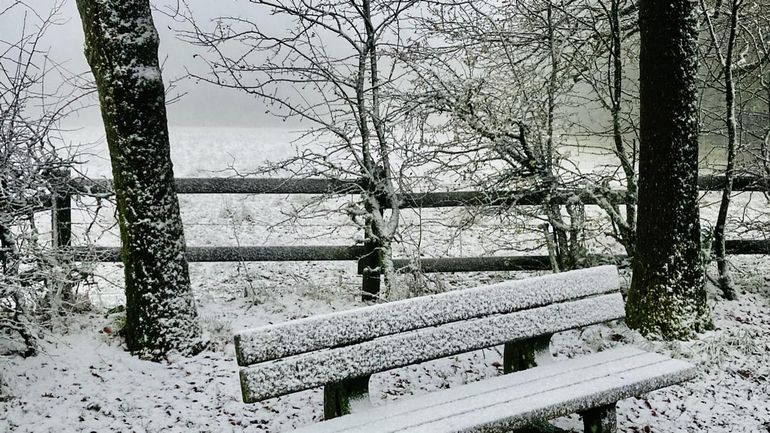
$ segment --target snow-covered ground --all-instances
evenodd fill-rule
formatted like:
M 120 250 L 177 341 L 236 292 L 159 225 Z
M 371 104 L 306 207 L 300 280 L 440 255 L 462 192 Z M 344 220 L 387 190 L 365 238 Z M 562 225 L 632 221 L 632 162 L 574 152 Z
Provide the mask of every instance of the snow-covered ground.
M 95 303 L 94 310 L 69 318 L 56 333 L 44 332 L 39 356 L 26 359 L 8 355 L 0 358 L 0 370 L 15 398 L 0 404 L 0 432 L 201 432 L 280 431 L 320 420 L 322 413 L 321 390 L 312 390 L 251 405 L 242 404 L 231 336 L 235 330 L 359 306 L 359 282 L 354 263 L 319 262 L 309 263 L 191 264 L 191 275 L 204 329 L 210 342 L 207 350 L 195 357 L 175 359 L 165 365 L 141 361 L 126 353 L 114 333 L 121 315 L 107 314 L 107 308 L 120 303 L 120 267 L 102 264 L 95 269 L 103 278 L 87 289 Z M 694 381 L 621 402 L 617 413 L 621 432 L 770 432 L 770 271 L 770 260 L 759 256 L 735 257 L 735 276 L 741 290 L 738 301 L 712 300 L 716 329 L 691 342 L 661 343 L 645 341 L 620 324 L 598 326 L 556 335 L 550 348 L 557 358 L 597 351 L 620 344 L 632 344 L 687 359 L 698 365 L 700 374 Z M 281 212 L 301 204 L 304 197 L 181 196 L 181 200 L 189 245 L 319 244 L 351 244 L 360 234 L 352 228 L 327 234 L 334 221 L 324 217 L 296 225 L 269 226 L 282 218 Z M 250 160 L 248 155 L 285 155 L 287 132 L 278 130 L 211 131 L 190 129 L 172 132 L 177 176 L 206 176 L 237 162 L 244 171 L 262 162 Z M 497 347 L 374 375 L 370 389 L 375 404 L 501 374 L 502 351 Z M 492 246 L 487 230 L 476 230 L 449 237 L 439 224 L 423 237 L 423 248 L 431 254 L 473 255 Z M 533 274 L 517 273 L 431 275 L 434 290 L 450 290 Z M 93 157 L 87 166 L 91 175 L 107 175 L 106 161 Z M 557 420 L 559 427 L 580 431 L 580 420 L 575 416 Z M 399 297 L 417 292 L 416 285 L 404 276 Z M 274 144 L 261 153 L 243 146 L 253 141 Z M 114 234 L 92 234 L 102 244 L 115 244 Z M 93 153 L 103 155 L 103 149 L 96 147 Z M 429 213 L 417 218 L 431 221 Z
M 231 335 L 234 330 L 320 313 L 359 306 L 353 272 L 321 270 L 321 266 L 296 266 L 291 269 L 273 269 L 270 279 L 284 282 L 273 286 L 262 304 L 255 304 L 243 296 L 242 274 L 213 265 L 193 265 L 193 275 L 203 323 L 211 342 L 208 349 L 196 357 L 159 364 L 138 360 L 125 352 L 118 339 L 110 335 L 115 320 L 99 310 L 72 319 L 66 334 L 46 335 L 41 355 L 31 358 L 3 358 L 3 373 L 16 398 L 1 404 L 0 431 L 25 432 L 132 432 L 198 432 L 279 431 L 319 420 L 322 414 L 321 390 L 312 390 L 251 405 L 241 403 Z M 596 351 L 616 344 L 633 344 L 692 360 L 701 370 L 696 381 L 620 402 L 618 414 L 621 432 L 767 432 L 770 427 L 770 306 L 770 289 L 763 271 L 768 262 L 742 258 L 737 264 L 745 271 L 738 274 L 742 291 L 739 301 L 714 303 L 717 329 L 690 343 L 655 344 L 641 340 L 622 325 L 593 327 L 557 335 L 552 342 L 552 352 L 558 357 Z M 376 404 L 501 374 L 502 354 L 498 347 L 375 375 L 371 385 L 372 399 Z M 525 275 L 467 275 L 456 277 L 444 276 L 447 285 L 452 288 Z M 559 420 L 558 426 L 579 431 L 580 424 L 576 416 Z M 255 278 L 269 277 L 253 269 Z

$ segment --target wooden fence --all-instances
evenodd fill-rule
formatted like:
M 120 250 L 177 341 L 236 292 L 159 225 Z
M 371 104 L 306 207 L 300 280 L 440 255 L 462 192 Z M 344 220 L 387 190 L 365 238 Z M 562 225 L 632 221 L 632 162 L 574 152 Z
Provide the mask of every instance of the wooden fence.
M 365 300 L 379 293 L 380 275 L 367 275 L 364 271 L 367 266 L 372 266 L 373 251 L 366 245 L 346 246 L 253 246 L 231 247 L 187 247 L 187 259 L 191 262 L 358 261 L 358 273 L 364 275 L 362 285 Z M 334 195 L 359 194 L 362 189 L 358 182 L 321 179 L 203 178 L 176 178 L 178 194 L 329 194 Z M 120 248 L 71 246 L 72 229 L 71 204 L 73 195 L 108 196 L 112 193 L 111 180 L 71 179 L 72 188 L 54 197 L 52 213 L 53 241 L 56 247 L 72 249 L 76 261 L 88 260 L 106 262 L 120 262 Z M 522 190 L 487 192 L 472 191 L 407 193 L 400 196 L 401 208 L 427 208 L 481 206 L 522 206 L 543 204 L 544 192 Z M 448 272 L 550 270 L 549 257 L 544 255 L 519 255 L 511 256 L 424 258 L 418 262 L 421 272 Z M 727 254 L 770 254 L 770 242 L 762 240 L 726 240 Z M 748 177 L 735 178 L 733 191 L 766 191 L 766 185 L 761 181 Z M 721 191 L 725 178 L 718 176 L 699 176 L 699 188 L 704 191 Z M 597 256 L 598 260 L 619 263 L 625 256 Z M 623 191 L 617 191 L 609 197 L 614 203 L 623 204 Z M 582 202 L 588 205 L 596 205 L 595 200 L 589 194 L 581 194 Z M 395 268 L 404 268 L 410 264 L 410 260 L 394 259 Z

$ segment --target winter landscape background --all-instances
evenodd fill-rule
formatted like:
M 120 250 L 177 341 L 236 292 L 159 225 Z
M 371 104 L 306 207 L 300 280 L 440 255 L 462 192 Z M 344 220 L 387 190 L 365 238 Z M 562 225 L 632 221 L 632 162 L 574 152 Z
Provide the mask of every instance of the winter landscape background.
M 128 352 L 120 332 L 126 323 L 123 264 L 85 263 L 76 300 L 66 315 L 39 313 L 41 323 L 32 323 L 39 354 L 23 358 L 24 343 L 11 331 L 0 333 L 0 432 L 279 432 L 322 420 L 323 392 L 319 388 L 248 405 L 242 402 L 232 335 L 244 329 L 363 306 L 356 262 L 330 262 L 190 263 L 189 272 L 207 347 L 192 358 L 173 355 L 161 363 L 137 359 Z M 620 322 L 556 334 L 550 349 L 558 360 L 628 344 L 690 361 L 698 366 L 698 379 L 618 403 L 619 432 L 662 432 L 770 433 L 770 255 L 739 255 L 729 257 L 738 299 L 726 300 L 712 281 L 707 282 L 709 308 L 713 310 L 714 328 L 689 341 L 662 341 L 643 337 Z M 253 173 L 268 162 L 277 162 L 308 149 L 323 151 L 329 143 L 299 138 L 309 125 L 292 118 L 275 117 L 265 100 L 208 84 L 186 74 L 204 75 L 210 72 L 198 57 L 207 50 L 179 39 L 188 24 L 175 15 L 179 2 L 155 1 L 155 23 L 161 38 L 160 57 L 169 98 L 182 97 L 168 107 L 174 177 L 267 176 Z M 179 196 L 187 246 L 350 245 L 363 242 L 363 231 L 350 224 L 349 205 L 361 202 L 361 194 L 323 198 L 307 195 L 237 195 L 198 194 Z M 547 254 L 542 234 L 543 215 L 459 209 L 407 209 L 402 212 L 393 255 L 397 258 Z M 503 347 L 495 347 L 374 375 L 369 389 L 375 405 L 503 374 Z M 112 177 L 108 152 L 94 91 L 87 73 L 84 88 L 92 94 L 59 124 L 54 138 L 61 153 L 76 155 L 72 175 L 100 179 Z M 565 159 L 553 171 L 589 174 L 601 171 L 609 186 L 623 187 L 617 158 L 610 153 L 608 134 L 600 144 L 579 134 L 551 133 L 563 145 L 554 152 Z M 385 301 L 443 292 L 543 274 L 539 272 L 473 272 L 434 274 L 407 273 L 399 275 Z M 85 197 L 73 203 L 73 244 L 116 247 L 121 243 L 113 204 Z M 84 41 L 74 0 L 67 0 L 43 43 L 54 61 L 70 74 L 89 70 L 82 53 Z M 727 223 L 727 239 L 765 239 L 770 215 L 766 194 L 735 193 Z M 587 89 L 579 86 L 566 100 L 560 126 L 596 127 L 610 122 L 607 111 L 595 115 L 596 101 L 585 102 Z M 586 244 L 592 254 L 625 254 L 623 248 L 608 235 L 609 219 L 597 206 L 587 205 Z M 711 112 L 710 125 L 719 124 L 700 142 L 701 173 L 722 173 L 727 153 L 723 141 L 722 119 Z M 243 16 L 245 8 L 233 2 L 189 1 L 201 23 L 217 15 Z M 699 203 L 704 234 L 712 230 L 719 206 L 720 192 L 701 193 Z M 468 190 L 479 186 L 455 173 L 444 177 L 433 174 L 426 186 L 440 190 Z M 627 108 L 629 113 L 622 151 L 636 154 L 635 108 Z M 10 14 L 0 13 L 1 40 L 25 22 L 14 8 Z M 636 92 L 636 57 L 624 56 L 627 93 Z M 39 212 L 34 220 L 45 245 L 51 237 L 50 212 Z M 290 20 L 255 14 L 263 29 L 282 32 Z M 537 100 L 520 112 L 534 123 L 544 120 L 539 110 L 546 102 Z M 568 431 L 583 431 L 578 415 L 557 419 L 554 424 Z M 620 261 L 624 292 L 631 282 L 629 264 Z M 55 1 L 37 0 L 31 9 L 47 10 Z M 345 46 L 337 41 L 325 46 L 334 55 Z M 738 156 L 754 162 L 756 148 Z M 512 94 L 509 105 L 528 104 Z M 723 103 L 714 83 L 715 107 Z M 706 269 L 711 277 L 718 274 L 712 262 Z M 72 83 L 53 80 L 54 89 Z M 494 83 L 499 65 L 489 68 Z M 511 124 L 504 118 L 502 130 Z

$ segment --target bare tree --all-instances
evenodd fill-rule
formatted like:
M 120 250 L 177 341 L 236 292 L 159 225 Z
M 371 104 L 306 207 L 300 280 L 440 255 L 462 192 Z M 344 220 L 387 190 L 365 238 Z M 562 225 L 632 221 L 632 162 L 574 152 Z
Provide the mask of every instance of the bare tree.
M 707 8 L 705 1 L 701 0 L 700 5 L 708 33 L 711 46 L 705 51 L 714 53 L 719 71 L 717 75 L 724 87 L 725 121 L 727 132 L 727 154 L 725 170 L 725 185 L 723 190 L 713 236 L 713 247 L 716 258 L 719 275 L 719 286 L 725 298 L 730 299 L 735 299 L 735 292 L 733 285 L 725 250 L 725 230 L 735 174 L 736 152 L 738 144 L 736 109 L 736 88 L 734 69 L 734 53 L 737 46 L 737 36 L 739 16 L 743 0 L 730 0 L 726 2 L 719 2 L 727 8 L 727 14 L 721 14 L 727 18 L 727 37 L 725 41 L 719 39 L 713 20 L 719 16 L 721 11 L 713 11 Z
M 208 49 L 201 57 L 209 67 L 210 74 L 195 74 L 197 79 L 246 92 L 256 97 L 279 119 L 292 119 L 310 124 L 305 137 L 317 140 L 322 146 L 304 146 L 296 157 L 267 168 L 300 177 L 319 176 L 359 183 L 362 201 L 344 209 L 364 228 L 371 258 L 364 270 L 364 299 L 376 297 L 381 273 L 388 285 L 393 281 L 392 244 L 397 234 L 400 216 L 398 192 L 407 188 L 408 156 L 399 125 L 409 108 L 393 97 L 402 92 L 398 87 L 403 71 L 396 54 L 403 41 L 402 15 L 416 4 L 416 0 L 374 1 L 370 0 L 346 1 L 265 0 L 251 2 L 255 14 L 271 15 L 286 25 L 284 31 L 269 31 L 255 22 L 242 17 L 218 17 L 212 30 L 195 21 L 189 6 L 184 16 L 190 27 L 181 33 L 183 38 Z
M 610 150 L 617 160 L 617 165 L 610 165 L 604 173 L 592 174 L 586 177 L 591 195 L 609 218 L 612 225 L 611 236 L 623 246 L 629 256 L 633 256 L 636 239 L 636 205 L 638 192 L 637 171 L 638 149 L 638 91 L 636 69 L 639 47 L 637 18 L 638 4 L 636 0 L 598 0 L 585 2 L 583 19 L 586 27 L 592 29 L 591 38 L 593 43 L 586 48 L 583 56 L 576 58 L 580 83 L 588 86 L 590 90 L 584 98 L 588 105 L 597 104 L 595 112 L 609 112 L 609 127 L 602 124 L 595 126 L 587 122 L 578 122 L 573 126 L 579 136 L 586 134 L 590 140 L 609 138 L 611 142 Z M 617 184 L 626 188 L 621 201 L 611 186 Z
M 706 41 L 701 44 L 703 93 L 701 105 L 703 135 L 710 139 L 717 138 L 713 145 L 727 149 L 723 168 L 720 163 L 719 170 L 724 170 L 725 180 L 716 222 L 713 232 L 713 251 L 716 259 L 719 276 L 717 283 L 726 299 L 734 299 L 736 295 L 730 272 L 731 267 L 725 253 L 725 232 L 728 221 L 734 178 L 741 173 L 760 178 L 765 178 L 763 156 L 767 131 L 767 113 L 766 66 L 769 56 L 765 35 L 768 30 L 768 3 L 763 1 L 732 0 L 714 2 L 700 1 L 700 7 Z M 754 221 L 746 219 L 746 215 L 731 219 L 737 230 L 752 230 L 757 228 Z
M 742 113 L 747 118 L 740 123 L 742 135 L 750 141 L 744 149 L 749 155 L 749 162 L 744 169 L 750 174 L 763 180 L 766 198 L 770 189 L 770 78 L 768 78 L 768 60 L 770 60 L 770 41 L 766 36 L 770 27 L 770 3 L 757 1 L 751 2 L 743 8 L 748 11 L 742 18 L 743 22 L 741 26 L 742 38 L 745 42 L 745 46 L 736 62 L 739 83 L 746 83 L 738 88 L 744 96 L 740 99 L 748 101 L 740 104 L 747 107 Z M 751 222 L 747 223 L 749 229 L 758 229 L 767 232 L 766 222 Z
M 48 53 L 42 46 L 44 37 L 51 27 L 59 24 L 62 2 L 56 2 L 50 10 L 36 10 L 23 1 L 0 7 L 0 14 L 17 18 L 18 28 L 12 28 L 0 38 L 0 329 L 17 333 L 24 342 L 22 353 L 29 356 L 35 353 L 35 338 L 40 325 L 45 326 L 77 301 L 72 287 L 88 273 L 73 263 L 67 250 L 55 248 L 37 225 L 36 215 L 50 210 L 56 195 L 70 187 L 62 172 L 75 166 L 74 157 L 59 138 L 59 121 L 76 107 L 76 103 L 83 94 L 79 89 L 67 85 L 67 72 L 48 57 Z
M 614 227 L 612 234 L 628 251 L 633 249 L 635 227 L 635 149 L 623 125 L 633 111 L 623 106 L 623 83 L 629 81 L 623 70 L 622 35 L 633 32 L 635 6 L 632 2 L 534 1 L 520 2 L 429 2 L 431 13 L 420 17 L 421 37 L 412 46 L 409 60 L 422 87 L 425 106 L 438 115 L 431 126 L 439 131 L 432 156 L 442 170 L 454 170 L 460 179 L 469 179 L 483 189 L 497 190 L 526 189 L 543 198 L 539 212 L 528 216 L 544 221 L 543 240 L 551 255 L 554 271 L 590 265 L 591 260 L 587 253 L 584 198 L 591 197 L 607 212 Z M 613 138 L 612 150 L 620 161 L 628 191 L 623 201 L 609 186 L 616 176 L 587 176 L 571 170 L 571 163 L 563 158 L 562 149 L 574 143 L 573 138 L 588 133 L 592 141 L 608 135 Z M 582 113 L 588 99 L 597 111 L 604 108 L 612 119 L 610 133 L 593 131 L 591 127 L 569 118 Z M 624 201 L 630 205 L 624 217 L 618 205 Z

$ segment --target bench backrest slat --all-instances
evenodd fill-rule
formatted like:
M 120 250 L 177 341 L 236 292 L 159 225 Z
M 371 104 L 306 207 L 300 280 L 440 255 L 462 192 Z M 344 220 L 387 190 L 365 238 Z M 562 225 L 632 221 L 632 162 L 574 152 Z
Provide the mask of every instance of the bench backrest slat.
M 543 306 L 555 303 L 619 291 L 619 279 L 617 270 L 613 265 L 591 268 L 483 286 L 345 311 L 272 325 L 236 334 L 236 353 L 239 365 L 243 366 L 327 348 L 349 345 L 403 332 L 497 314 L 504 314 Z
M 241 370 L 241 384 L 245 402 L 253 402 L 348 379 L 491 346 L 623 318 L 624 314 L 624 302 L 619 292 L 546 305 L 505 314 L 499 314 L 389 335 L 353 345 L 337 347 L 300 354 L 277 360 L 264 362 Z

